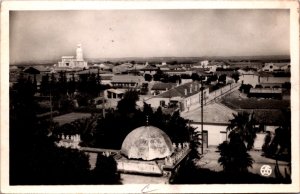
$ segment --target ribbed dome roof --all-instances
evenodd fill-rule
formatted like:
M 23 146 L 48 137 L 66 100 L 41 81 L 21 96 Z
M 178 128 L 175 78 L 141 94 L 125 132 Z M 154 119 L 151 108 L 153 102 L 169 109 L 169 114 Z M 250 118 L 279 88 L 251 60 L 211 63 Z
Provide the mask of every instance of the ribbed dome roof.
M 143 126 L 133 130 L 133 131 L 128 134 L 122 144 L 121 153 L 125 155 L 129 158 L 148 160 L 152 160 L 158 158 L 164 158 L 171 155 L 173 151 L 172 143 L 170 139 L 167 134 L 158 128 L 151 126 Z

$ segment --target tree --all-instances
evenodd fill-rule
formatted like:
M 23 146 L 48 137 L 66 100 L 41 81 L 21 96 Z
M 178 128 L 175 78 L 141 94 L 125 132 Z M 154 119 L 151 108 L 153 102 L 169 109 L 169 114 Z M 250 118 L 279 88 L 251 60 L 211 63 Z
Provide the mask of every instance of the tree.
M 32 83 L 28 80 L 24 79 L 24 77 L 20 77 L 18 81 L 12 88 L 10 92 L 10 148 L 10 181 L 9 179 L 11 185 L 24 185 L 69 184 L 83 184 L 86 177 L 88 177 L 89 164 L 88 159 L 85 154 L 75 150 L 70 150 L 56 147 L 54 143 L 54 137 L 50 135 L 53 130 L 54 124 L 43 120 L 37 120 L 36 115 L 38 105 L 34 98 L 34 91 L 32 88 Z
M 151 107 L 151 104 L 148 104 L 144 102 L 143 105 L 143 113 L 147 116 L 152 116 L 153 115 L 153 111 Z
M 291 83 L 290 82 L 286 82 L 282 84 L 282 88 L 284 88 L 290 90 L 291 88 Z
M 48 95 L 49 93 L 49 88 L 50 90 L 49 86 L 50 88 L 49 75 L 47 74 L 45 75 L 42 76 L 42 77 L 40 89 L 40 93 L 43 95 Z
M 179 111 L 175 111 L 167 122 L 165 127 L 165 131 L 169 136 L 171 138 L 172 142 L 179 143 L 185 142 L 189 142 L 190 138 L 189 135 L 189 131 L 188 120 L 185 119 L 181 117 Z
M 152 81 L 152 75 L 148 74 L 145 74 L 144 77 L 145 77 L 145 81 L 149 81 L 148 82 Z
M 211 74 L 213 75 L 208 76 L 206 83 L 209 84 L 212 82 L 217 80 L 218 78 L 216 74 Z
M 34 164 L 36 176 L 35 184 L 46 184 L 44 185 L 53 184 L 85 184 L 89 183 L 90 170 L 89 172 L 90 166 L 88 156 L 84 153 L 75 149 L 65 148 L 60 148 L 53 146 L 49 145 L 37 154 L 33 164 Z
M 239 89 L 239 91 L 240 91 L 246 94 L 249 94 L 251 88 L 253 88 L 253 86 L 249 84 L 242 84 Z
M 191 77 L 193 81 L 200 81 L 200 76 L 196 73 L 192 73 Z
M 139 96 L 137 91 L 133 90 L 130 90 L 126 92 L 123 97 L 118 103 L 117 107 L 118 111 L 122 114 L 127 114 L 132 113 L 136 111 L 136 103 L 139 99 Z
M 217 147 L 220 152 L 220 157 L 217 161 L 222 165 L 225 172 L 236 173 L 247 172 L 248 167 L 252 167 L 253 161 L 251 157 L 247 152 L 246 146 L 237 133 L 233 133 L 235 134 L 232 134 L 229 142 L 225 141 Z
M 178 75 L 172 75 L 174 76 L 169 76 L 167 80 L 167 82 L 177 83 L 181 83 L 181 77 Z
M 191 150 L 190 157 L 193 159 L 200 159 L 199 151 L 198 150 L 202 144 L 201 139 L 201 132 L 197 131 L 195 128 L 191 127 L 189 127 L 190 135 L 190 146 Z
M 231 76 L 235 81 L 236 84 L 239 79 L 239 73 L 238 72 L 234 72 Z
M 153 80 L 156 81 L 160 81 L 164 79 L 168 78 L 168 75 L 164 74 L 159 68 L 153 76 Z
M 218 81 L 220 83 L 226 83 L 226 74 L 223 74 L 219 76 Z
M 247 150 L 249 150 L 253 147 L 254 141 L 256 137 L 256 129 L 254 125 L 255 124 L 254 117 L 254 113 L 251 114 L 244 112 L 243 113 L 233 114 L 234 118 L 230 120 L 230 124 L 228 125 L 227 129 L 230 133 L 229 132 L 229 137 L 230 139 L 232 135 L 238 134 L 242 142 L 244 142 L 246 145 Z
M 92 146 L 93 148 L 94 142 L 94 137 L 97 124 L 97 120 L 100 118 L 96 116 L 98 115 L 93 115 L 91 116 L 92 117 L 79 119 L 71 123 L 75 128 L 76 131 L 81 135 L 81 139 L 82 141 L 81 146 Z
M 103 154 L 98 154 L 95 168 L 92 172 L 92 178 L 94 183 L 97 184 L 119 184 L 120 182 L 120 176 L 118 172 L 117 171 L 117 164 L 115 160 L 112 156 L 108 156 L 108 157 L 101 155 Z
M 267 157 L 272 157 L 276 159 L 280 159 L 285 160 L 290 162 L 291 152 L 291 115 L 290 110 L 282 110 L 283 112 L 284 117 L 282 118 L 282 122 L 280 126 L 279 127 L 275 129 L 275 134 L 273 139 L 269 141 L 265 141 L 265 143 L 264 152 Z
M 191 79 L 191 75 L 187 74 L 181 74 L 180 78 L 181 77 L 183 79 Z

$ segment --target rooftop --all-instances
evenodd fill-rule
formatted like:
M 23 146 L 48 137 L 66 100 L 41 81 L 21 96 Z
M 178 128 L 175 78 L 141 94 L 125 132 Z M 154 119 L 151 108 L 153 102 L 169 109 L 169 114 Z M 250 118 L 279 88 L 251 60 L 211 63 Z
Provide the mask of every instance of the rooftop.
M 152 90 L 164 90 L 173 88 L 173 87 L 177 85 L 175 83 L 171 83 L 157 82 L 159 83 L 155 83 L 152 88 Z
M 130 159 L 136 159 L 151 160 L 159 158 L 164 158 L 171 155 L 173 152 L 172 142 L 171 141 L 167 134 L 158 128 L 153 126 L 143 126 L 133 130 L 133 131 L 128 134 L 122 144 L 121 153 L 125 155 Z
M 203 113 L 203 122 L 206 123 L 214 123 L 225 124 L 229 123 L 229 120 L 233 119 L 233 113 L 235 114 L 238 112 L 225 106 L 219 103 L 214 103 L 212 104 L 211 104 L 204 106 Z M 195 122 L 201 122 L 201 109 L 199 108 L 185 113 L 181 113 L 181 115 L 183 118 L 191 120 Z
M 114 75 L 112 78 L 112 83 L 117 82 L 128 82 L 126 83 L 130 82 L 128 83 L 135 82 L 140 82 L 144 81 L 144 77 L 140 76 L 128 75 Z
M 183 84 L 167 91 L 160 94 L 156 96 L 153 97 L 155 98 L 164 98 L 181 97 L 188 97 L 200 92 L 200 82 L 194 81 L 194 82 Z

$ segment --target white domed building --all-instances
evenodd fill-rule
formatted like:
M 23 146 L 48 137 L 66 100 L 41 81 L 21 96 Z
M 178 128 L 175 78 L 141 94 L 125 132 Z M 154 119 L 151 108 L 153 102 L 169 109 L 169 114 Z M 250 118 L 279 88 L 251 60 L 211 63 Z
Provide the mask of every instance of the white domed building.
M 172 142 L 168 135 L 159 128 L 152 126 L 141 126 L 130 132 L 123 141 L 121 149 L 114 157 L 116 160 L 119 173 L 120 171 L 122 183 L 150 183 L 154 184 L 163 183 L 170 183 L 176 174 L 178 169 L 190 152 L 189 143 L 176 144 Z
M 151 126 L 143 126 L 134 130 L 128 134 L 122 144 L 121 153 L 126 156 L 130 159 L 141 159 L 147 161 L 151 160 L 164 158 L 172 155 L 174 148 L 172 147 L 172 143 L 170 139 L 167 134 L 158 128 Z

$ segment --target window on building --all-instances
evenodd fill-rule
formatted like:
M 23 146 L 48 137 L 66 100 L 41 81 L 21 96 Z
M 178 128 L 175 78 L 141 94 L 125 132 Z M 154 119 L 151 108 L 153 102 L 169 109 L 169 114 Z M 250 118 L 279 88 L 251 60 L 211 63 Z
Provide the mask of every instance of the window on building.
M 111 98 L 112 97 L 111 92 L 108 92 L 107 94 L 107 98 Z
M 66 63 L 66 66 L 69 66 L 69 63 Z
M 164 100 L 161 100 L 160 102 L 160 106 L 162 107 L 166 107 L 164 106 L 166 105 Z
M 271 69 L 274 67 L 271 65 L 270 68 Z

